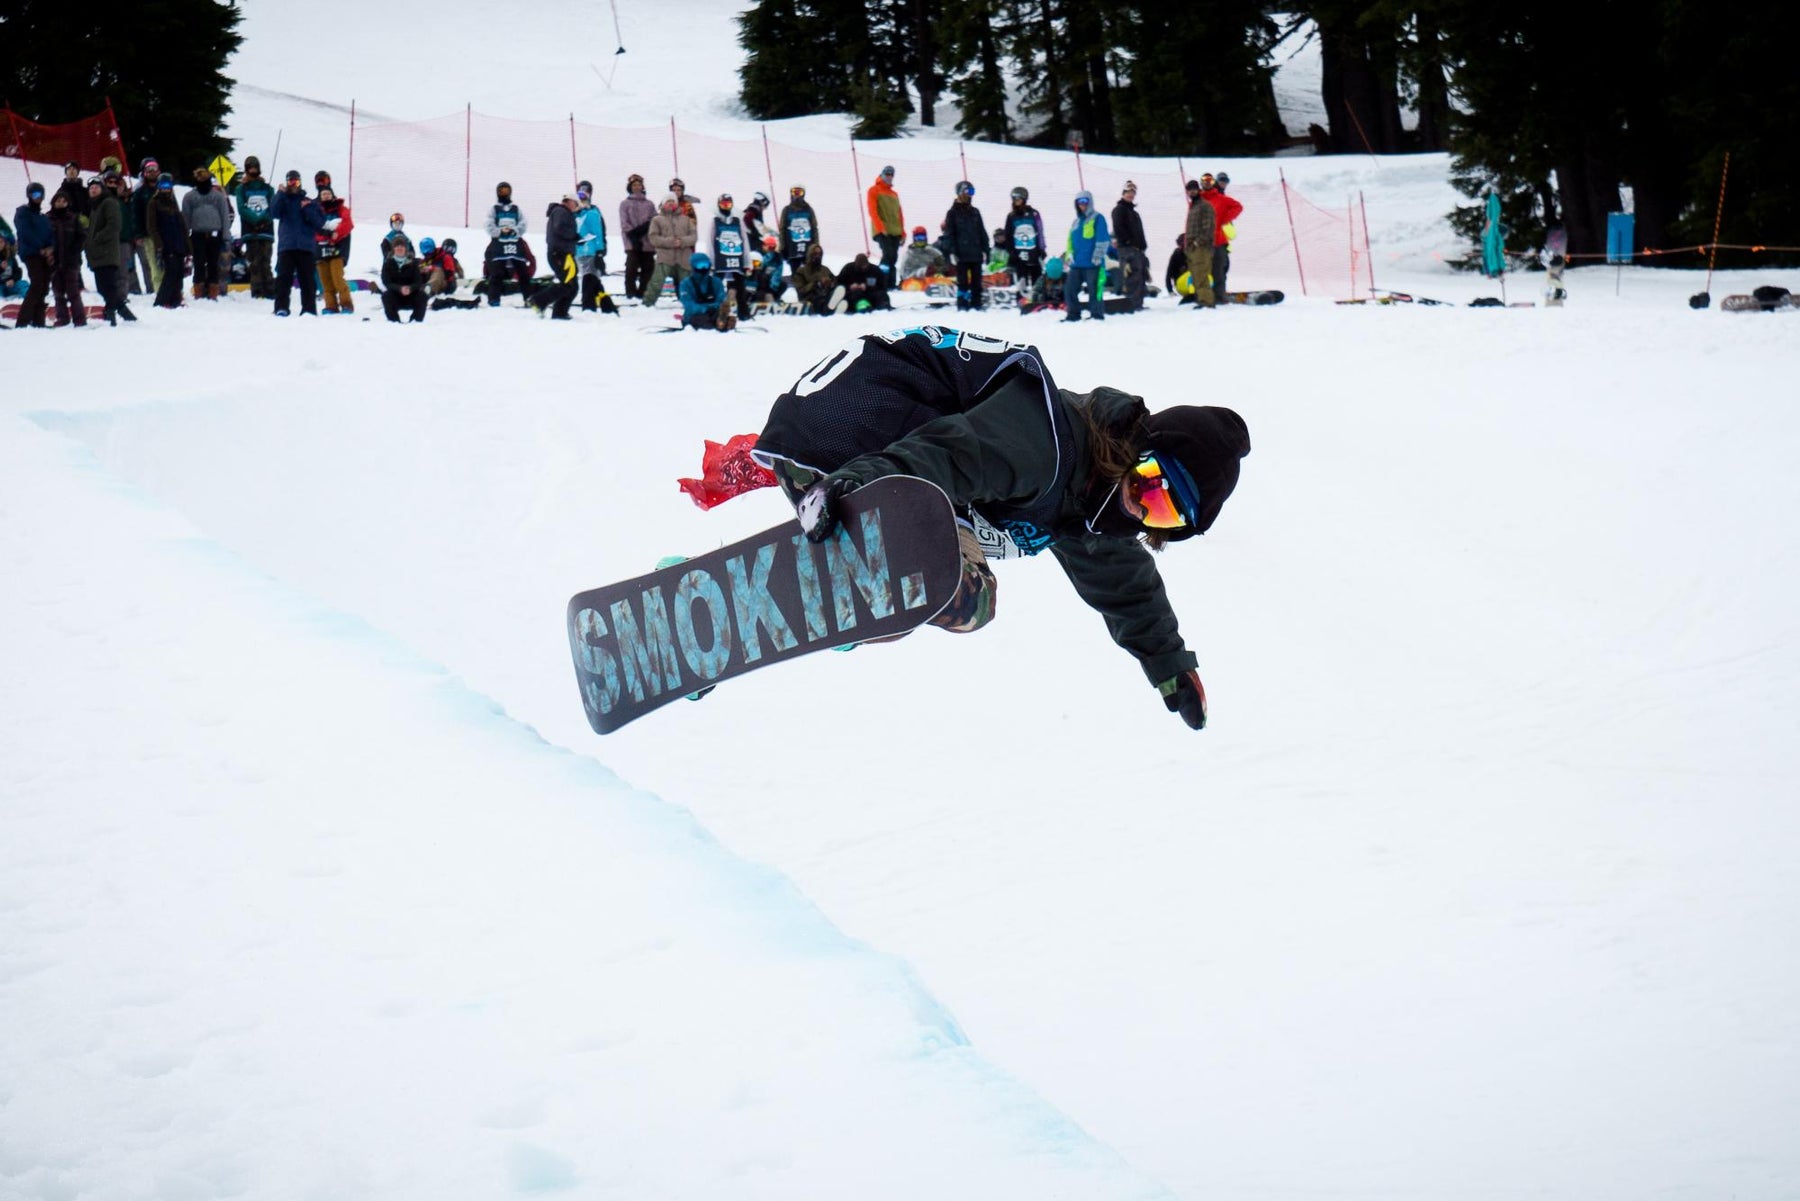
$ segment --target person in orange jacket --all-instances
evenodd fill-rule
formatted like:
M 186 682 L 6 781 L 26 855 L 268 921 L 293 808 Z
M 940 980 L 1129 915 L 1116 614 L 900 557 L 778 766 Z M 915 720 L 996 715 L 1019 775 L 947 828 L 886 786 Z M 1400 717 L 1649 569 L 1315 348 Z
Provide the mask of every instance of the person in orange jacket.
M 1215 210 L 1214 241 L 1212 256 L 1213 293 L 1223 303 L 1227 288 L 1226 282 L 1230 264 L 1230 241 L 1235 235 L 1234 221 L 1243 213 L 1243 204 L 1225 193 L 1231 177 L 1222 171 L 1216 177 L 1211 173 L 1203 174 L 1200 181 L 1202 198 Z
M 899 251 L 905 237 L 906 229 L 900 199 L 893 186 L 895 167 L 885 166 L 867 193 L 867 205 L 873 239 L 881 250 L 880 268 L 890 288 L 894 285 Z

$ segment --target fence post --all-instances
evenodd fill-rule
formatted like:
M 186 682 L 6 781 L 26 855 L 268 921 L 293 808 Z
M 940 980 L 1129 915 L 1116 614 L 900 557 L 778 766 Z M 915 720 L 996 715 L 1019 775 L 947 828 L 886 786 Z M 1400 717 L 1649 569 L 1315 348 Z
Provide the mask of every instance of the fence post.
M 24 169 L 29 186 L 32 181 L 30 171 L 30 165 L 31 159 L 24 141 L 22 133 L 18 127 L 16 114 L 9 106 L 6 110 L 9 123 L 12 129 L 14 143 L 18 150 L 21 163 Z
M 1183 190 L 1185 196 L 1185 186 L 1187 178 L 1183 161 L 1181 157 L 1177 155 L 1178 184 Z
M 1715 217 L 1713 234 L 1709 248 L 1708 274 L 1704 291 L 1709 295 L 1716 261 L 1716 252 L 1718 248 L 1718 240 L 1722 227 L 1722 216 L 1729 170 L 1730 153 L 1728 149 L 1724 155 L 1721 176 L 1721 182 Z
M 1072 148 L 1074 156 L 1078 179 L 1079 190 L 1086 192 L 1084 172 L 1082 166 L 1080 147 Z
M 1356 291 L 1357 264 L 1356 227 L 1350 202 L 1347 195 L 1345 213 L 1346 225 L 1349 241 L 1349 297 L 1354 298 Z
M 670 120 L 671 143 L 673 170 L 674 177 L 680 178 L 679 157 L 676 124 L 675 118 L 672 114 Z
M 354 181 L 354 147 L 356 123 L 356 102 L 354 98 L 350 107 L 349 142 L 345 202 L 354 207 L 353 189 Z
M 769 187 L 770 207 L 774 206 L 777 193 L 773 182 L 772 163 L 766 129 L 766 125 L 760 127 L 765 157 L 765 166 L 768 178 Z
M 1290 237 L 1293 247 L 1303 296 L 1308 295 L 1305 279 L 1303 261 L 1299 246 L 1284 171 L 1278 170 L 1278 177 L 1280 181 L 1290 229 Z
M 569 118 L 572 175 L 570 180 L 572 189 L 579 183 L 580 175 L 576 143 L 576 134 L 575 121 L 572 111 Z
M 1363 193 L 1359 188 L 1358 200 L 1362 223 L 1364 252 L 1366 257 L 1369 291 L 1372 297 L 1375 292 L 1373 269 L 1373 258 L 1367 222 L 1366 207 L 1366 199 Z
M 119 124 L 108 94 L 106 98 L 106 111 L 118 149 L 118 157 L 124 169 L 121 174 L 129 176 L 130 161 Z
M 469 225 L 471 201 L 472 155 L 472 102 L 465 105 L 465 194 L 464 227 Z
M 959 158 L 961 165 L 962 178 L 965 180 L 969 179 L 965 150 L 963 141 L 959 139 Z
M 850 155 L 853 169 L 853 176 L 860 210 L 866 214 L 866 207 L 861 203 L 864 197 L 863 190 L 860 181 L 860 167 L 856 153 L 853 133 L 850 139 L 851 151 Z M 859 225 L 863 231 L 866 255 L 872 253 L 870 241 L 870 233 L 868 221 L 859 219 Z

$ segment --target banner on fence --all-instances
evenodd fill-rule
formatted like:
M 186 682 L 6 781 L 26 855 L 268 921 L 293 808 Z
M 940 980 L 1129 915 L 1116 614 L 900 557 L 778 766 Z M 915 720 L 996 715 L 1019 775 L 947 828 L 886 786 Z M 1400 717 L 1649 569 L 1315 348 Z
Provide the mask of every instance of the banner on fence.
M 109 101 L 101 112 L 79 121 L 53 125 L 34 122 L 9 109 L 0 109 L 0 157 L 19 159 L 29 179 L 31 163 L 58 164 L 74 162 L 85 171 L 98 173 L 107 157 L 117 158 L 127 171 L 132 169 Z

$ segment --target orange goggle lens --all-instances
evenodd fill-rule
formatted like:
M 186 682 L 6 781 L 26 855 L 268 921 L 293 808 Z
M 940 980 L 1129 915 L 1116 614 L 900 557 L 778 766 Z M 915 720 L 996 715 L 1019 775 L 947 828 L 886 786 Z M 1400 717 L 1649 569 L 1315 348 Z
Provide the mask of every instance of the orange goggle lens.
M 1143 512 L 1140 522 L 1148 529 L 1180 529 L 1188 527 L 1190 523 L 1179 502 L 1175 486 L 1154 455 L 1146 455 L 1135 467 L 1127 482 L 1131 498 Z

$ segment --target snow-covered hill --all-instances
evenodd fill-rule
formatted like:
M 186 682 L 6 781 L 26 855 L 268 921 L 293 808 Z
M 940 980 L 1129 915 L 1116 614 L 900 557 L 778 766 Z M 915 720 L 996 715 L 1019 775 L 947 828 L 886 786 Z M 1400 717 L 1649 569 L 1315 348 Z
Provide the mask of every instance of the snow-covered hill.
M 1162 568 L 1213 699 L 1214 725 L 1196 736 L 1171 717 L 1049 562 L 1004 563 L 994 626 L 795 662 L 597 740 L 583 722 L 561 624 L 569 594 L 779 520 L 770 492 L 701 514 L 675 489 L 709 439 L 758 428 L 771 397 L 836 343 L 914 316 L 769 320 L 767 335 L 640 337 L 652 314 L 547 324 L 518 309 L 436 314 L 419 329 L 346 319 L 277 321 L 247 299 L 150 312 L 132 329 L 0 334 L 0 1074 L 0 1197 L 994 1197 L 1784 1198 L 1800 1193 L 1800 995 L 1794 817 L 1800 419 L 1775 387 L 1800 361 L 1792 319 L 1688 311 L 1692 276 L 1580 269 L 1563 311 L 1340 307 L 1321 300 L 1199 314 L 1166 306 L 1099 326 L 985 313 L 969 326 L 1041 345 L 1063 384 L 1237 407 L 1256 443 L 1237 493 L 1205 540 L 1168 551 Z M 584 110 L 612 44 L 605 10 L 550 1 L 509 17 L 458 4 L 248 6 L 237 120 L 270 119 L 287 139 L 342 92 L 390 117 L 478 105 L 530 117 Z M 1413 290 L 1462 300 L 1490 286 L 1444 269 L 1440 166 L 1362 159 L 1304 164 L 1314 191 L 1366 190 L 1379 269 Z M 683 2 L 621 15 L 629 52 L 613 87 L 643 103 L 728 96 L 724 6 Z M 413 53 L 450 38 L 458 68 L 413 69 Z M 307 22 L 343 32 L 322 55 Z M 1773 277 L 1719 278 L 1720 295 Z

